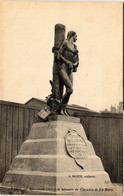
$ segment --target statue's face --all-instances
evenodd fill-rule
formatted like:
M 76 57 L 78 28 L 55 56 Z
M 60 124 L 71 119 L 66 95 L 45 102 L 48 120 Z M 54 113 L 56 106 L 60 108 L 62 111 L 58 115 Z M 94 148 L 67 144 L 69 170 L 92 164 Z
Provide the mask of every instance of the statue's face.
M 77 37 L 76 33 L 73 37 L 74 42 L 76 42 L 77 38 Z

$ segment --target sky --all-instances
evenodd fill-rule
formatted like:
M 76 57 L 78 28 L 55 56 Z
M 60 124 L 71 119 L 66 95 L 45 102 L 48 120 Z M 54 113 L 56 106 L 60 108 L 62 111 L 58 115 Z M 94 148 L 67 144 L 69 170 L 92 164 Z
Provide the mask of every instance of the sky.
M 43 99 L 51 93 L 51 87 L 49 81 L 52 77 L 53 56 L 52 49 L 54 45 L 54 26 L 59 23 L 66 25 L 66 33 L 71 30 L 76 31 L 78 38 L 76 44 L 79 51 L 79 64 L 78 71 L 74 75 L 74 91 L 70 99 L 69 104 L 77 104 L 83 106 L 87 105 L 87 107 L 93 110 L 98 111 L 108 108 L 109 109 L 112 104 L 117 106 L 120 100 L 122 102 L 122 61 L 123 57 L 122 50 L 122 20 L 123 2 L 52 2 L 48 1 L 44 2 L 36 1 L 18 1 L 14 0 L 8 1 L 0 1 L 0 36 L 0 56 L 1 54 L 0 79 L 0 100 L 22 103 L 26 102 L 33 97 Z

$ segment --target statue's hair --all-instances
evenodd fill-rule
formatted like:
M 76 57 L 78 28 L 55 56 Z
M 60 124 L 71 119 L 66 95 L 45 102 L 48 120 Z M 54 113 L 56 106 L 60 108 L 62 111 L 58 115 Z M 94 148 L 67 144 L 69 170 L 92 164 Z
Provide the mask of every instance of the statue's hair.
M 70 38 L 76 34 L 77 33 L 73 31 L 69 31 L 67 35 L 67 39 L 69 40 Z

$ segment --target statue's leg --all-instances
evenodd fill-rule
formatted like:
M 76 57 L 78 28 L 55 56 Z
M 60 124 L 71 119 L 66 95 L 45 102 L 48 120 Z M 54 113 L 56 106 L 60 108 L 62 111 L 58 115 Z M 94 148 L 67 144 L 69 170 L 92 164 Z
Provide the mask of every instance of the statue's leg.
M 64 85 L 61 77 L 60 76 L 59 74 L 59 89 L 60 93 L 59 91 L 60 100 L 62 100 L 64 88 Z
M 73 72 L 70 70 L 69 72 L 67 65 L 64 63 L 63 63 L 60 70 L 59 69 L 59 74 L 62 81 L 66 88 L 66 92 L 71 92 L 72 94 L 73 90 Z
M 72 72 L 68 74 L 67 73 L 67 72 L 63 74 L 64 78 L 63 76 L 65 87 L 66 85 L 66 92 L 64 96 L 63 95 L 62 103 L 66 105 L 67 105 L 68 102 L 71 94 L 73 93 L 73 72 Z
M 66 88 L 66 92 L 62 99 L 61 104 L 62 102 L 62 108 L 64 111 L 65 115 L 67 115 L 66 109 L 65 109 L 68 102 L 71 94 L 72 94 L 73 90 L 72 86 L 73 84 L 73 76 L 72 72 L 68 74 L 68 72 L 67 67 L 63 66 L 61 70 L 59 72 L 61 78 L 63 83 L 64 84 Z

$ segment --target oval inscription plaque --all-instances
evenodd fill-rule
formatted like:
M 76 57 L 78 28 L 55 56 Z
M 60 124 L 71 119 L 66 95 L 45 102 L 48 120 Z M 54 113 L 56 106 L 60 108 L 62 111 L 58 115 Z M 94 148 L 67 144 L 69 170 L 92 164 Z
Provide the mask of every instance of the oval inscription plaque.
M 87 146 L 85 140 L 78 134 L 76 130 L 69 130 L 67 135 L 66 138 L 66 147 L 67 151 L 71 157 L 73 157 L 78 165 L 80 165 L 83 169 L 86 163 L 87 155 Z

